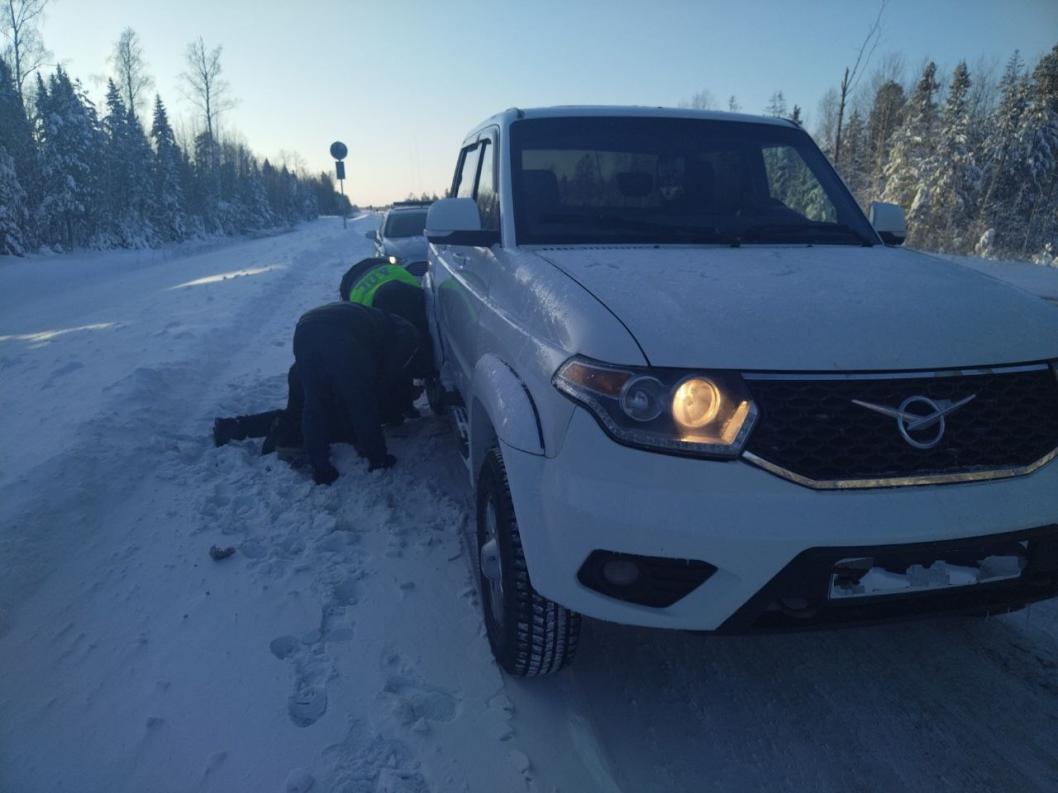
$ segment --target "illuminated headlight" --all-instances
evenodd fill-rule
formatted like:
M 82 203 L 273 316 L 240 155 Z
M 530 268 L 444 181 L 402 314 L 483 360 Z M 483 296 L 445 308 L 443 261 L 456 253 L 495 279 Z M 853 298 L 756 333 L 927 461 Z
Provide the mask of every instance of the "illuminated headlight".
M 685 370 L 618 367 L 576 357 L 561 366 L 553 379 L 556 388 L 590 410 L 612 437 L 625 444 L 667 452 L 710 457 L 735 457 L 740 453 L 756 420 L 757 411 L 740 375 L 727 372 L 689 372 Z
M 387 257 L 389 264 L 394 265 L 398 264 L 400 260 L 395 256 L 391 255 Z

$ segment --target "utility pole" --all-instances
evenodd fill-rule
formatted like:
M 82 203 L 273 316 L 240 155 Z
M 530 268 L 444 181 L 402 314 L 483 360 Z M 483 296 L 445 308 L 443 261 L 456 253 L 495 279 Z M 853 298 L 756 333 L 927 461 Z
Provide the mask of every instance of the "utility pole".
M 345 168 L 343 160 L 348 155 L 348 150 L 345 144 L 340 141 L 334 141 L 330 147 L 330 154 L 335 160 L 336 175 L 340 185 L 341 194 L 344 200 L 345 195 L 344 190 Z M 343 221 L 343 229 L 347 228 L 347 219 L 345 202 L 343 199 L 341 208 Z

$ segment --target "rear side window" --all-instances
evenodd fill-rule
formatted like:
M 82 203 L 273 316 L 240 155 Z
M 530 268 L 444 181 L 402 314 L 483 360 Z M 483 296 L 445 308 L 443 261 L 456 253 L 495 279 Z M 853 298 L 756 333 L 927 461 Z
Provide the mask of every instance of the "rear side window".
M 491 140 L 483 143 L 480 172 L 476 194 L 476 200 L 479 208 L 483 230 L 498 231 L 500 227 L 499 206 L 499 200 L 495 185 L 495 160 L 494 153 L 495 145 Z
M 463 151 L 453 186 L 452 193 L 455 197 L 473 197 L 478 167 L 480 162 L 481 148 L 476 143 L 473 147 L 469 147 Z

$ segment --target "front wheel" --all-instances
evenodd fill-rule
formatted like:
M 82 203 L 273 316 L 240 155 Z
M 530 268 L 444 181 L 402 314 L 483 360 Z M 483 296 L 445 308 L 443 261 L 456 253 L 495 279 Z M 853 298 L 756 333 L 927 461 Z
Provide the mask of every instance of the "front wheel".
M 538 594 L 530 582 L 505 468 L 499 448 L 493 447 L 483 463 L 477 490 L 477 527 L 478 565 L 485 624 L 492 652 L 500 666 L 509 674 L 520 677 L 551 675 L 572 661 L 576 651 L 581 624 L 580 615 Z

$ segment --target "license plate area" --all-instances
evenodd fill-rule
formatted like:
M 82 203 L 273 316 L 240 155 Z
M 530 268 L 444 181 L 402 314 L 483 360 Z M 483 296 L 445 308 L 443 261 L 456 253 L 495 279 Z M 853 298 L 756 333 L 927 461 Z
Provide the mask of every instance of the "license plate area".
M 1005 542 L 995 547 L 968 552 L 952 549 L 935 558 L 901 558 L 897 556 L 868 556 L 844 558 L 835 563 L 830 574 L 828 588 L 828 599 L 832 601 L 847 601 L 863 598 L 873 598 L 916 594 L 996 583 L 1018 579 L 1028 564 L 1028 542 Z

